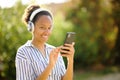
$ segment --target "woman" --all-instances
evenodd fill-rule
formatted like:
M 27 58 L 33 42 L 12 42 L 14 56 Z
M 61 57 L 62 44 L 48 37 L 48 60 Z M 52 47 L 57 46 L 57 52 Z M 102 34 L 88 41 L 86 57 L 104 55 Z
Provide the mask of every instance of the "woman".
M 29 40 L 23 45 L 18 49 L 16 56 L 16 79 L 19 80 L 72 80 L 73 78 L 73 67 L 74 49 L 74 43 L 72 44 L 65 44 L 65 46 L 57 47 L 57 48 L 53 46 L 46 43 L 51 33 L 53 26 L 53 18 L 51 12 L 45 9 L 40 8 L 40 6 L 38 5 L 31 5 L 26 8 L 23 18 L 23 20 L 28 26 L 28 30 L 31 31 L 32 35 L 32 40 Z M 67 66 L 67 70 L 65 67 L 62 56 L 67 58 L 68 62 Z M 64 49 L 68 49 L 68 51 L 62 50 Z M 66 53 L 64 54 L 60 54 L 60 52 L 62 53 Z

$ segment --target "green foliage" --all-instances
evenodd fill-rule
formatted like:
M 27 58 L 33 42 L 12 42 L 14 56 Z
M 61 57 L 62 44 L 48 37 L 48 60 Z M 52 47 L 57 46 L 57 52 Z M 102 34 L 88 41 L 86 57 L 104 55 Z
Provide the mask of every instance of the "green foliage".
M 77 34 L 76 40 L 76 44 L 75 49 L 76 47 L 75 60 L 75 64 L 78 65 L 86 66 L 99 63 L 105 63 L 103 64 L 110 63 L 106 61 L 110 58 L 110 53 L 114 45 L 115 36 L 116 34 L 116 30 L 113 26 L 113 20 L 111 16 L 111 12 L 110 3 L 109 1 L 98 0 L 94 1 L 88 0 L 81 0 L 77 6 L 72 8 L 73 9 L 69 9 L 67 16 L 67 20 L 69 20 L 73 23 L 74 27 L 74 30 Z M 105 7 L 102 6 L 104 5 Z M 107 2 L 107 6 L 106 4 Z
M 24 43 L 27 39 L 31 37 L 29 33 L 27 31 L 25 25 L 24 26 L 21 22 L 21 19 L 25 6 L 21 5 L 21 3 L 19 3 L 12 8 L 10 8 L 0 9 L 1 13 L 0 11 L 0 39 L 1 37 L 0 42 L 0 67 L 1 65 L 0 70 L 1 71 L 0 74 L 1 77 L 5 77 L 8 80 L 15 80 L 15 58 L 16 52 L 18 47 Z M 23 36 L 26 35 L 26 37 Z
M 118 31 L 117 30 L 117 34 L 115 42 L 115 46 L 112 52 L 115 54 L 110 56 L 113 58 L 112 59 L 114 60 L 114 64 L 119 65 L 120 65 L 119 58 L 120 60 L 120 49 L 119 51 L 120 45 L 120 0 L 111 0 L 112 8 L 112 16 L 114 20 L 114 24 Z

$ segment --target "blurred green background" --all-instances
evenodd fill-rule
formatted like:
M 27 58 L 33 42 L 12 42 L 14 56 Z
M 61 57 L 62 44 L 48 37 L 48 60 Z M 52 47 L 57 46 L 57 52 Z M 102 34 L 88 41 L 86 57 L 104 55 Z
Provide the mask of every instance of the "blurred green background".
M 67 2 L 58 4 L 53 3 L 40 6 L 45 7 L 49 9 L 53 12 L 54 16 L 54 28 L 49 40 L 48 39 L 48 43 L 54 45 L 54 46 L 58 46 L 62 45 L 67 31 L 72 31 L 76 32 L 76 38 L 74 64 L 74 80 L 120 80 L 120 50 L 120 0 L 72 0 Z M 24 10 L 28 5 L 29 4 L 23 5 L 20 0 L 18 0 L 14 6 L 9 8 L 4 8 L 0 7 L 0 80 L 14 80 L 16 79 L 15 66 L 15 57 L 17 49 L 28 40 L 31 39 L 31 33 L 28 32 L 26 27 L 27 26 L 22 23 L 22 15 L 24 11 Z M 32 3 L 34 3 L 34 0 L 32 0 L 31 4 Z M 66 59 L 64 59 L 65 61 L 66 63 Z

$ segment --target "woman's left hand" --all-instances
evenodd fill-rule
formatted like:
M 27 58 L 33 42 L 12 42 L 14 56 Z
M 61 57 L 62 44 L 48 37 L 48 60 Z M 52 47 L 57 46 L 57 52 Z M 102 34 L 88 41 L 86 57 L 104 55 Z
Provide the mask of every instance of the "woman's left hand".
M 64 46 L 60 47 L 63 49 L 60 50 L 61 54 L 63 57 L 67 57 L 69 59 L 73 59 L 74 58 L 74 54 L 75 50 L 74 49 L 74 42 L 71 44 L 64 44 Z

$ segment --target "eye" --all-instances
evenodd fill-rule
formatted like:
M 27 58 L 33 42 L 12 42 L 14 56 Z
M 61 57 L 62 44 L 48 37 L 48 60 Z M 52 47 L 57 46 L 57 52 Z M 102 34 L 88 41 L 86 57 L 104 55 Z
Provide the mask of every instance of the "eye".
M 44 27 L 40 27 L 38 28 L 42 28 Z
M 40 26 L 39 29 L 44 29 L 44 27 L 42 26 Z
M 51 27 L 47 28 L 50 30 L 51 30 Z
M 48 27 L 49 30 L 53 29 L 52 28 L 52 26 Z

